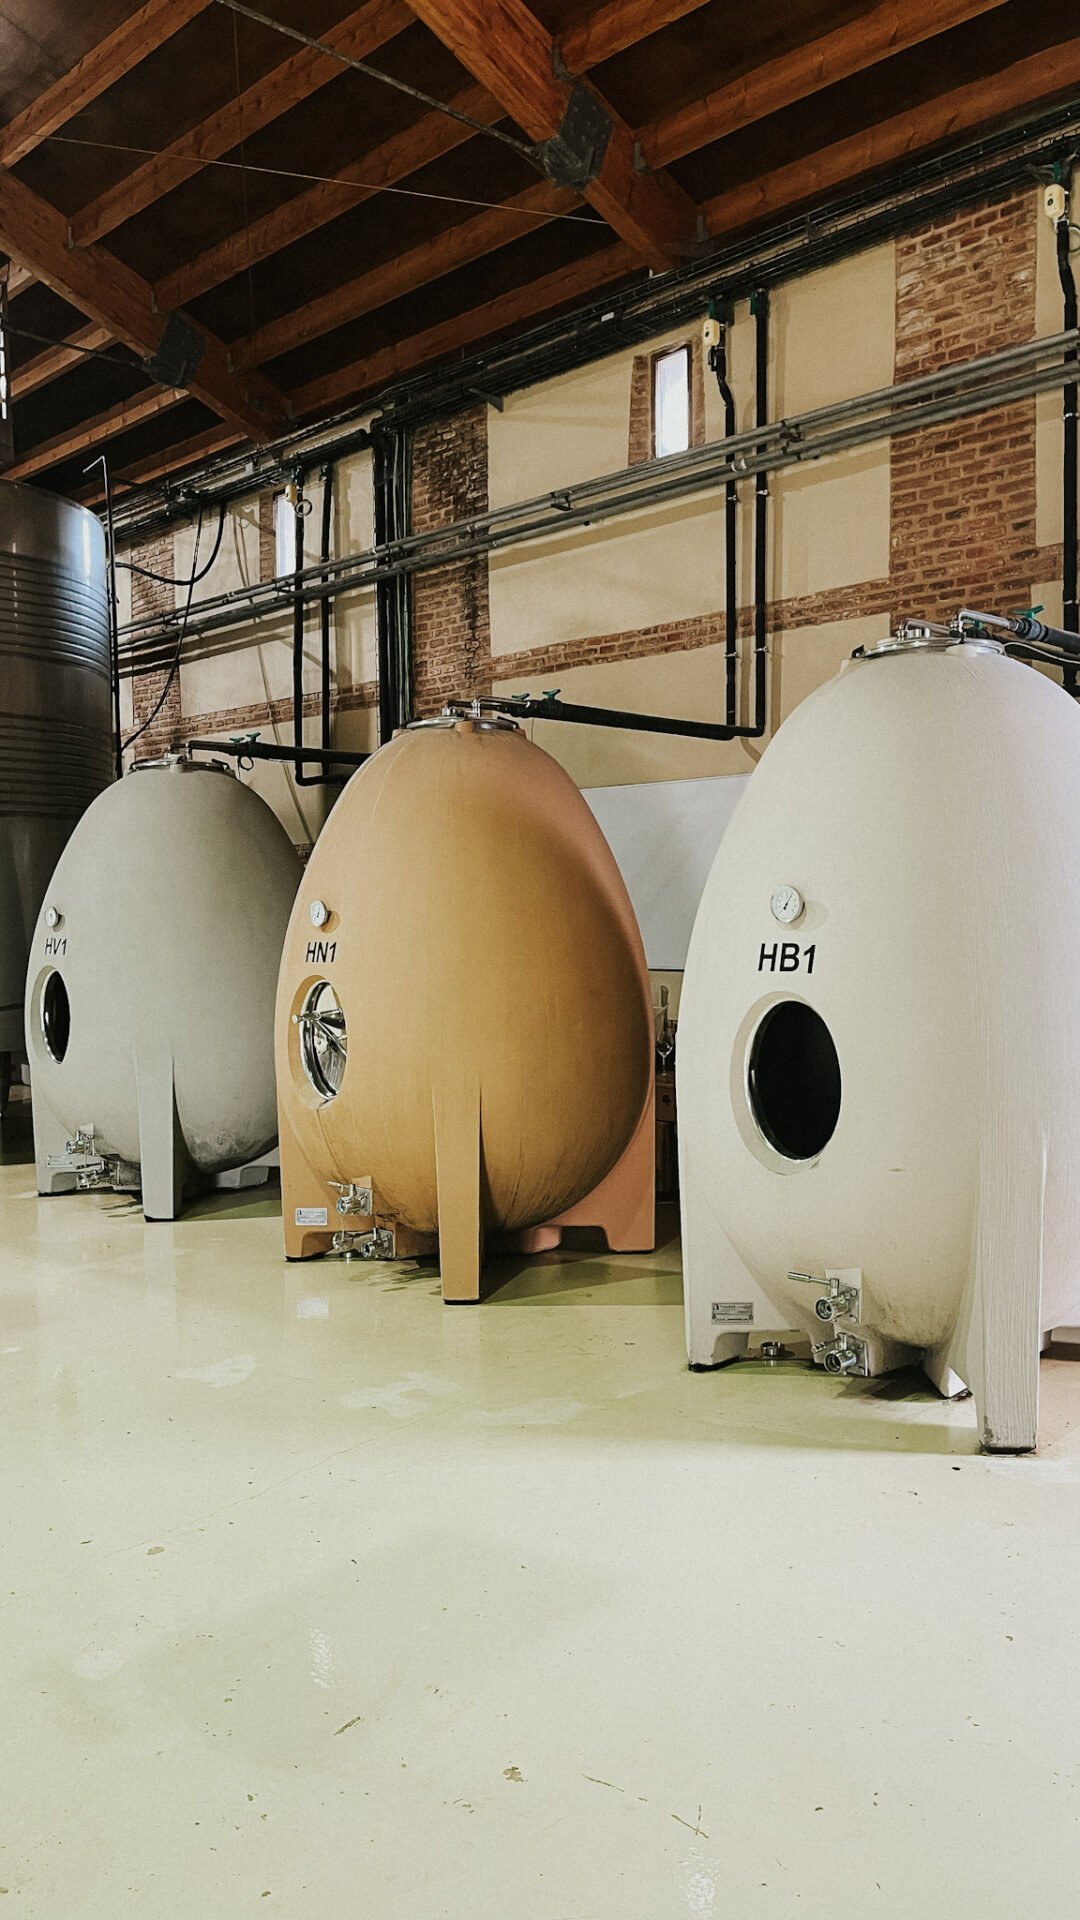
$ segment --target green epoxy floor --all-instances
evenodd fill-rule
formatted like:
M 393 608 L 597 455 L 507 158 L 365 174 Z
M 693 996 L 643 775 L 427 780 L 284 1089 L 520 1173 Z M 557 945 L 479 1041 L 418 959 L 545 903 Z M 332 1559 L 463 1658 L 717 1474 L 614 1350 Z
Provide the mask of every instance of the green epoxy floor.
M 145 1225 L 139 1210 L 108 1194 L 38 1201 L 20 1116 L 0 1167 L 0 1436 L 2 1440 L 0 1911 L 54 1920 L 237 1920 L 246 1914 L 306 1920 L 824 1920 L 946 1912 L 955 1920 L 1076 1920 L 1080 1879 L 1080 1366 L 1044 1362 L 1045 1446 L 1028 1460 L 978 1456 L 970 1404 L 943 1405 L 912 1375 L 881 1383 L 832 1382 L 799 1362 L 692 1376 L 685 1368 L 677 1243 L 644 1258 L 575 1253 L 499 1263 L 482 1306 L 443 1308 L 434 1271 L 281 1260 L 275 1195 L 215 1195 L 174 1225 Z

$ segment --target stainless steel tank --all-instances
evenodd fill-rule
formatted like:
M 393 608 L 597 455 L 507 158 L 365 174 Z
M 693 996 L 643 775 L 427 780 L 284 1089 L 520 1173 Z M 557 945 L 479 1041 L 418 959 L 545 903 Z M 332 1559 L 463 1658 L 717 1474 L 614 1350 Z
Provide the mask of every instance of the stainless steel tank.
M 25 1058 L 23 999 L 31 936 L 49 878 L 78 818 L 113 777 L 110 650 L 104 529 L 94 514 L 68 501 L 19 483 L 0 480 L 0 1105 L 6 1092 L 12 1057 Z

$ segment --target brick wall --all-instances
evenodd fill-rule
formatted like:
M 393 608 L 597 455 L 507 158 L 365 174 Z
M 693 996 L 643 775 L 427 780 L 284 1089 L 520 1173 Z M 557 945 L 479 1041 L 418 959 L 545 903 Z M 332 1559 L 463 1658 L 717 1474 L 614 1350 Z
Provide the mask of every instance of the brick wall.
M 1028 604 L 1031 583 L 1045 568 L 1035 546 L 1036 489 L 1035 402 L 1030 400 L 892 440 L 891 460 L 891 571 L 894 615 L 916 614 L 941 619 L 962 604 L 1001 609 Z M 1035 290 L 1038 202 L 1034 190 L 1023 190 L 999 201 L 964 211 L 898 241 L 895 378 L 897 382 L 1030 340 L 1036 333 Z
M 414 577 L 414 706 L 418 717 L 437 713 L 446 699 L 490 692 L 492 674 L 486 557 L 482 556 Z M 412 510 L 414 530 L 427 531 L 488 511 L 486 406 L 480 405 L 450 419 L 437 420 L 416 430 L 413 453 Z
M 133 746 L 133 757 L 141 760 L 161 756 L 181 735 L 180 677 L 178 671 L 172 679 L 159 710 Z M 172 585 L 135 573 L 131 574 L 132 618 L 172 611 L 175 604 L 175 591 Z M 168 666 L 154 671 L 136 674 L 132 679 L 133 719 L 132 734 L 142 728 L 157 705 L 169 679 Z M 133 549 L 129 557 L 133 563 L 171 580 L 175 571 L 173 534 L 170 530 L 143 546 Z

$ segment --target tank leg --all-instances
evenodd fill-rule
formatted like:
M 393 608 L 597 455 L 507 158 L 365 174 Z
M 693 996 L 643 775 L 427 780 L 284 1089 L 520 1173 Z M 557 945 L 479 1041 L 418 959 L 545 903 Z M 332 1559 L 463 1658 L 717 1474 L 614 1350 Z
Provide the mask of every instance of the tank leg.
M 330 1252 L 339 1218 L 336 1209 L 338 1195 L 310 1165 L 302 1152 L 285 1108 L 279 1104 L 279 1145 L 284 1247 L 286 1259 L 295 1260 L 313 1257 Z
M 148 1056 L 144 1053 L 137 1056 L 136 1069 L 143 1213 L 147 1220 L 174 1219 L 181 1208 L 184 1180 L 190 1166 L 182 1142 L 175 1103 L 172 1059 L 166 1055 Z
M 1030 1451 L 1037 1445 L 1042 1294 L 1044 1170 L 1040 1153 L 1031 1167 L 1018 1171 L 1013 1160 L 1007 1168 L 984 1150 L 972 1258 L 956 1331 L 939 1363 L 968 1385 L 975 1400 L 981 1445 L 988 1451 Z
M 479 1300 L 483 1247 L 483 1228 L 481 1212 L 481 1122 L 479 1084 L 475 1082 L 437 1089 L 433 1100 L 440 1268 L 443 1299 L 448 1302 L 469 1302 Z
M 684 1301 L 688 1358 L 692 1367 L 714 1368 L 735 1359 L 747 1350 L 751 1331 L 757 1338 L 763 1333 L 779 1336 L 793 1330 L 787 1317 L 768 1298 L 740 1258 L 716 1218 L 703 1183 L 696 1178 L 691 1159 L 684 1145 L 681 1160 L 681 1210 Z
M 50 1168 L 49 1159 L 63 1156 L 71 1136 L 70 1130 L 59 1121 L 36 1087 L 32 1094 L 32 1118 L 35 1155 L 37 1192 L 44 1197 L 75 1191 L 76 1174 Z
M 619 1161 L 594 1192 L 548 1224 L 560 1228 L 573 1225 L 599 1226 L 603 1230 L 611 1252 L 648 1252 L 655 1248 L 655 1143 L 654 1090 L 652 1086 L 637 1129 Z

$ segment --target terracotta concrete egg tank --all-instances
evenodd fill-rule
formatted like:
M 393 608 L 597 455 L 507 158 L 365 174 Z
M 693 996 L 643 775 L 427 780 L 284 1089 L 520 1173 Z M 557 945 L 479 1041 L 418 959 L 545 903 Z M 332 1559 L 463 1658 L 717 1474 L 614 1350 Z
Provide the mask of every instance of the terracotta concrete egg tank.
M 173 1217 L 185 1185 L 247 1166 L 272 1148 L 276 1135 L 272 1013 L 281 946 L 300 875 L 299 857 L 271 809 L 225 767 L 172 757 L 138 767 L 103 793 L 85 813 L 53 873 L 33 937 L 27 984 L 26 1014 L 39 1192 L 59 1192 L 80 1184 L 141 1187 L 147 1217 Z
M 297 899 L 283 957 L 276 1021 L 286 1250 L 292 1258 L 327 1250 L 337 1229 L 403 1251 L 438 1233 L 445 1296 L 476 1298 L 484 1234 L 550 1227 L 550 1241 L 570 1216 L 604 1225 L 612 1246 L 652 1245 L 652 1012 L 644 957 L 633 911 L 611 852 L 579 791 L 561 768 L 510 722 L 449 718 L 403 731 L 354 776 L 319 838 Z
M 1019 1450 L 1035 1444 L 1041 1334 L 1080 1317 L 1080 1045 L 1074 986 L 1080 942 L 1080 711 L 1058 685 L 987 643 L 951 643 L 947 632 L 912 626 L 873 656 L 855 659 L 785 721 L 751 778 L 715 860 L 692 936 L 679 1015 L 679 1119 L 688 1345 L 692 1365 L 709 1367 L 738 1355 L 752 1334 L 810 1333 L 818 1361 L 834 1373 L 870 1374 L 919 1361 L 942 1392 L 973 1391 L 985 1446 Z

